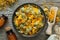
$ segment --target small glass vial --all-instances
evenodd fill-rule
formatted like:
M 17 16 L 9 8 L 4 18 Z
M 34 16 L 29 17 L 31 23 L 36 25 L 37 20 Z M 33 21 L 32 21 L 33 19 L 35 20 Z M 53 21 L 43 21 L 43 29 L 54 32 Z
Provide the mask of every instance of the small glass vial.
M 11 27 L 7 27 L 5 28 L 8 39 L 9 40 L 17 40 L 17 38 L 15 34 L 12 30 Z

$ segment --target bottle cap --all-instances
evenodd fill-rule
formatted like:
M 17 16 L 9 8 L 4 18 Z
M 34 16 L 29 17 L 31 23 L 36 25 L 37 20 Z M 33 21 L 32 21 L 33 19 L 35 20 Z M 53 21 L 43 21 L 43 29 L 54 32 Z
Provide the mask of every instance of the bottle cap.
M 12 28 L 8 26 L 6 27 L 5 28 L 6 31 L 10 31 Z

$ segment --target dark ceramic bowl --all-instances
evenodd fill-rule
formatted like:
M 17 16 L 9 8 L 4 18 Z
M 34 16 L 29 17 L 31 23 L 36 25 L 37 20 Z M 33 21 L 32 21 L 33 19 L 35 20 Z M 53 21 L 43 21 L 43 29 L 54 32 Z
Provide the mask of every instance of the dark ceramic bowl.
M 23 36 L 26 37 L 33 37 L 37 35 L 37 34 L 42 32 L 43 31 L 47 21 L 45 20 L 47 20 L 46 17 L 46 16 L 42 8 L 39 6 L 33 3 L 26 3 L 21 5 L 14 11 L 14 13 L 12 18 L 12 22 L 14 29 L 15 27 L 16 32 L 18 32 L 18 34 Z M 28 5 L 28 4 L 37 6 L 40 10 L 42 15 L 44 16 L 44 26 L 41 28 L 39 30 L 36 34 L 32 35 L 27 35 L 19 33 L 17 29 L 16 30 L 16 26 L 13 21 L 14 21 L 14 17 L 17 16 L 15 14 L 19 9 L 20 8 L 24 6 L 24 5 Z

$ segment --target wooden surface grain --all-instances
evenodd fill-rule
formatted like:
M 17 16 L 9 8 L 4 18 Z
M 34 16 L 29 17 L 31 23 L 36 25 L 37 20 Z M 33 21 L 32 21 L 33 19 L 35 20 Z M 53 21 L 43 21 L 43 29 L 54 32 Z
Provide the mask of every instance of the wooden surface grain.
M 6 9 L 8 10 L 0 11 L 0 16 L 3 14 L 7 16 L 8 18 L 8 23 L 4 26 L 6 27 L 7 26 L 11 26 L 16 35 L 18 39 L 19 40 L 47 40 L 47 36 L 48 37 L 45 33 L 44 31 L 46 30 L 47 26 L 45 26 L 45 27 L 41 34 L 38 34 L 37 36 L 29 38 L 23 37 L 19 35 L 18 34 L 15 30 L 12 24 L 12 16 L 14 12 L 15 9 L 19 6 L 25 3 L 34 3 L 40 6 L 39 4 L 42 4 L 44 2 L 51 2 L 51 1 L 55 3 L 53 4 L 59 6 L 60 3 L 57 2 L 60 2 L 60 0 L 18 0 L 18 2 L 13 5 L 9 8 Z M 4 27 L 0 29 L 0 40 L 7 40 L 7 37 L 5 32 Z

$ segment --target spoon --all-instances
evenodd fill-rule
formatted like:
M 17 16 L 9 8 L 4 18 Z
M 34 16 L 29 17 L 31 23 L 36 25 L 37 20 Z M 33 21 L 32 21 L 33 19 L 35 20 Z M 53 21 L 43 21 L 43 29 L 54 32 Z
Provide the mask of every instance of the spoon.
M 58 7 L 51 7 L 50 12 L 51 12 L 53 8 L 54 12 L 54 18 L 52 24 L 51 21 L 50 23 L 48 19 L 48 27 L 46 31 L 46 34 L 51 35 L 52 33 L 52 28 L 55 23 L 55 21 L 57 13 Z

